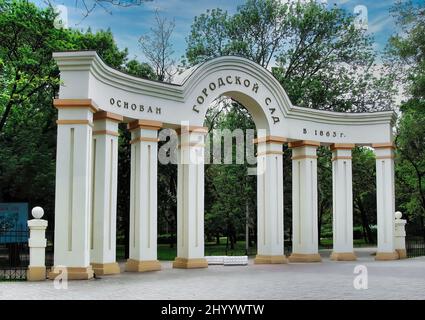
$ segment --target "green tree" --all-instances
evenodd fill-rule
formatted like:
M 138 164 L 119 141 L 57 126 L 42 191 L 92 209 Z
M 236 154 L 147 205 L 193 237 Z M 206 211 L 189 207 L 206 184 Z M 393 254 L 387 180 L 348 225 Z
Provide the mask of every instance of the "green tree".
M 102 59 L 110 66 L 137 76 L 154 78 L 154 71 L 145 63 L 140 63 L 134 60 L 128 61 L 126 49 L 120 51 L 110 30 L 93 33 L 89 30 L 85 32 L 69 29 L 55 29 L 53 26 L 55 15 L 51 8 L 41 9 L 25 0 L 0 0 L 0 82 L 0 114 L 4 120 L 0 136 L 0 201 L 24 201 L 34 205 L 42 205 L 45 209 L 47 218 L 52 222 L 54 209 L 55 162 L 56 144 L 56 124 L 57 112 L 51 104 L 59 89 L 59 71 L 52 57 L 52 52 L 63 50 L 96 50 Z M 129 180 L 129 147 L 129 134 L 124 128 L 120 142 L 119 191 L 123 196 L 118 198 L 119 224 L 122 229 L 128 219 L 128 208 Z
M 207 12 L 195 18 L 188 41 L 188 46 L 186 52 L 187 62 L 191 65 L 199 63 L 218 56 L 227 55 L 241 55 L 256 62 L 264 67 L 268 66 L 277 51 L 282 48 L 285 43 L 290 31 L 288 18 L 286 18 L 289 6 L 277 0 L 249 0 L 244 5 L 239 7 L 236 15 L 230 16 L 224 11 L 220 9 L 207 10 Z
M 400 206 L 403 211 L 408 214 L 409 218 L 413 221 L 417 221 L 424 231 L 425 203 L 425 112 L 417 110 L 419 106 L 415 103 L 411 110 L 406 103 L 398 128 L 397 144 L 398 154 L 396 170 L 398 185 L 398 198 L 401 202 Z
M 404 85 L 405 90 L 404 94 L 406 99 L 401 106 L 401 116 L 398 127 L 398 133 L 396 141 L 398 152 L 396 165 L 397 183 L 397 198 L 401 208 L 408 214 L 408 218 L 419 225 L 425 238 L 425 226 L 424 222 L 425 214 L 425 136 L 425 9 L 424 3 L 413 4 L 411 0 L 406 2 L 398 1 L 392 10 L 397 19 L 400 33 L 393 36 L 389 41 L 388 58 L 400 80 L 400 85 Z
M 245 159 L 244 164 L 222 164 L 224 165 L 210 164 L 206 165 L 205 173 L 205 230 L 208 238 L 215 237 L 219 241 L 220 235 L 226 235 L 231 249 L 233 249 L 239 235 L 244 234 L 246 225 L 252 230 L 254 225 L 253 220 L 255 220 L 256 206 L 256 176 L 247 176 L 248 164 Z M 255 129 L 254 123 L 248 111 L 235 102 L 227 102 L 228 99 L 220 99 L 208 110 L 206 118 L 205 124 L 210 129 L 212 144 L 220 143 L 222 148 L 224 148 L 222 137 L 219 140 L 213 135 L 214 129 L 223 130 L 227 129 L 231 131 L 237 129 L 241 129 L 244 131 L 248 129 Z M 235 159 L 237 146 L 233 138 L 232 151 L 232 158 Z M 247 143 L 245 136 L 243 144 Z
M 1 77 L 0 114 L 0 133 L 1 133 L 13 108 L 19 107 L 33 96 L 58 84 L 58 72 L 54 62 L 51 57 L 53 51 L 62 48 L 67 48 L 62 41 L 64 37 L 64 30 L 55 28 L 53 23 L 56 15 L 51 7 L 41 11 L 33 4 L 27 1 L 17 0 L 0 0 L 0 67 Z
M 372 44 L 373 38 L 354 25 L 354 16 L 335 6 L 329 9 L 312 1 L 306 4 L 295 3 L 289 4 L 275 0 L 247 0 L 244 5 L 239 6 L 236 13 L 232 15 L 220 9 L 209 10 L 194 19 L 187 41 L 187 48 L 183 65 L 191 66 L 221 55 L 240 55 L 272 70 L 273 75 L 282 85 L 294 105 L 317 109 L 336 111 L 356 112 L 389 110 L 393 107 L 394 87 L 394 76 L 378 65 Z M 319 219 L 325 223 L 330 220 L 332 186 L 330 156 L 328 150 L 322 149 L 318 152 L 323 156 L 319 160 L 318 166 L 319 186 Z M 285 205 L 285 228 L 290 230 L 291 192 L 290 151 L 284 149 L 284 175 Z M 229 177 L 219 177 L 228 174 L 223 169 L 206 173 L 206 179 L 221 181 L 232 182 Z M 370 233 L 369 222 L 373 220 L 369 215 L 364 219 L 356 219 L 364 225 L 365 233 Z M 377 205 L 360 197 L 365 207 L 363 212 L 374 212 L 368 207 Z M 237 195 L 233 205 L 244 206 L 240 201 L 241 195 Z M 221 111 L 217 109 L 214 116 L 218 120 L 222 120 Z M 213 201 L 228 201 L 223 197 L 215 197 Z M 216 204 L 217 208 L 227 203 Z M 251 198 L 256 202 L 254 193 Z M 209 174 L 215 175 L 208 179 Z
M 277 0 L 248 0 L 245 4 L 238 7 L 237 13 L 231 15 L 219 9 L 209 10 L 194 19 L 187 42 L 186 56 L 183 64 L 193 65 L 221 55 L 240 55 L 268 68 L 274 59 L 277 65 L 272 68 L 274 76 L 280 81 L 294 105 L 324 110 L 357 112 L 387 110 L 392 108 L 394 91 L 392 77 L 376 64 L 372 43 L 372 38 L 354 24 L 354 16 L 337 7 L 330 9 L 314 2 L 304 4 L 298 3 L 290 5 Z
M 317 164 L 318 170 L 318 236 L 318 240 L 319 246 L 321 243 L 322 233 L 322 229 L 324 229 L 327 224 L 327 220 L 332 222 L 332 172 L 331 153 L 329 148 L 323 147 L 319 147 L 317 152 L 318 156 Z
M 132 59 L 126 63 L 126 72 L 127 72 L 132 75 L 142 78 L 150 79 L 153 80 L 157 80 L 157 76 L 156 74 L 150 65 L 146 63 L 140 63 L 139 61 Z
M 376 243 L 376 233 L 374 233 L 371 227 L 372 225 L 376 225 L 376 189 L 375 160 L 374 152 L 370 148 L 364 147 L 358 147 L 353 150 L 352 168 L 353 172 L 353 194 L 354 216 L 354 225 L 360 225 L 362 228 L 362 234 L 366 243 Z

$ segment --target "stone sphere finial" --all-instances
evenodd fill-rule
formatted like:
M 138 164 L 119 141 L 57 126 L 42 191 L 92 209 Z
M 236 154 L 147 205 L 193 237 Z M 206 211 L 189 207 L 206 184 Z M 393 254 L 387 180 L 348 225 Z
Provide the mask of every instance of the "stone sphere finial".
M 44 212 L 43 208 L 42 208 L 38 206 L 36 207 L 34 207 L 31 212 L 33 217 L 36 219 L 41 219 L 43 217 L 44 213 Z
M 395 218 L 397 219 L 401 219 L 402 215 L 403 214 L 399 211 L 396 211 L 395 214 Z

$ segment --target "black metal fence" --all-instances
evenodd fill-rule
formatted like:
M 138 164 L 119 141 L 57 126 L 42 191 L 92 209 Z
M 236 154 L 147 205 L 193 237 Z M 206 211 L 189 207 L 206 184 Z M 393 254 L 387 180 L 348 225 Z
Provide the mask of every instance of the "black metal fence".
M 29 234 L 28 230 L 12 230 L 8 231 L 0 230 L 0 281 L 7 281 L 26 280 L 26 273 L 29 263 L 29 253 L 28 242 Z
M 45 263 L 47 271 L 48 272 L 53 265 L 54 263 L 54 231 L 52 230 L 46 230 L 46 244 L 45 259 Z
M 415 238 L 411 239 L 407 238 L 406 241 L 406 250 L 407 256 L 408 258 L 421 256 L 425 256 L 425 240 L 422 238 Z

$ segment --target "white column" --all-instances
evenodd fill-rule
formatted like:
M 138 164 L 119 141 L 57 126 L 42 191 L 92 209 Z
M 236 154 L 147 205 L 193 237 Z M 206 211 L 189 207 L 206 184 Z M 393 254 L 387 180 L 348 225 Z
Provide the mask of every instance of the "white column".
M 398 210 L 395 214 L 395 249 L 398 254 L 399 258 L 399 259 L 403 259 L 407 258 L 406 245 L 406 233 L 405 229 L 406 221 L 405 219 L 401 219 L 402 217 L 402 213 Z
M 395 206 L 394 173 L 394 145 L 391 143 L 372 144 L 376 157 L 376 172 L 377 206 L 377 218 L 378 238 L 376 260 L 393 260 L 398 259 L 398 255 L 395 250 L 394 239 L 395 222 L 394 221 Z
M 173 268 L 204 268 L 209 267 L 204 255 L 204 137 L 207 132 L 207 128 L 190 128 L 184 128 L 180 134 L 179 156 L 178 169 L 177 212 L 177 256 L 173 264 Z
M 288 144 L 292 150 L 292 208 L 293 212 L 292 219 L 292 253 L 289 258 L 289 262 L 320 262 L 321 258 L 318 252 L 318 209 L 317 186 L 317 158 L 316 151 L 320 143 L 313 141 L 298 141 Z
M 353 248 L 353 208 L 352 175 L 352 157 L 351 150 L 356 146 L 353 144 L 333 144 L 331 147 L 332 154 L 333 202 L 333 251 L 330 258 L 337 261 L 352 261 L 356 259 Z
M 89 232 L 90 228 L 91 198 L 91 179 L 92 125 L 93 113 L 99 110 L 91 100 L 83 100 L 61 99 L 54 102 L 58 112 L 56 176 L 55 215 L 55 228 L 54 267 L 49 275 L 52 280 L 61 272 L 62 267 L 56 269 L 56 266 L 66 266 L 68 274 L 68 279 L 89 279 L 93 277 L 93 272 L 90 262 Z
M 162 123 L 157 121 L 143 120 L 137 120 L 129 124 L 129 129 L 132 135 L 131 146 L 131 175 L 130 198 L 130 247 L 129 258 L 126 264 L 126 271 L 140 272 L 161 270 L 161 266 L 157 258 L 157 166 L 158 130 L 162 127 Z
M 282 144 L 287 140 L 284 138 L 272 136 L 260 138 L 253 141 L 258 143 L 257 152 L 257 230 L 257 255 L 254 261 L 257 264 L 261 264 L 288 263 L 284 253 L 284 245 L 283 194 L 283 173 Z
M 28 221 L 28 226 L 30 230 L 30 238 L 28 239 L 28 243 L 30 254 L 30 261 L 29 266 L 27 272 L 27 281 L 41 281 L 46 280 L 45 252 L 47 242 L 46 240 L 45 231 L 49 221 L 41 219 L 44 214 L 44 210 L 40 207 L 36 207 L 32 209 L 32 214 L 34 219 Z
M 94 114 L 93 148 L 92 167 L 93 175 L 92 198 L 92 207 L 90 241 L 91 255 L 90 259 L 93 270 L 98 275 L 116 274 L 120 272 L 120 268 L 116 260 L 116 236 L 117 184 L 118 162 L 118 123 L 122 121 L 124 117 L 103 111 Z

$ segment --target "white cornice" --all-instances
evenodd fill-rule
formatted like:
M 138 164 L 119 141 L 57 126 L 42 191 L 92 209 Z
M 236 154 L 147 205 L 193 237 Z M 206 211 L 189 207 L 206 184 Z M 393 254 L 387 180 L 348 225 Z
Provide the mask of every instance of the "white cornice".
M 99 57 L 95 51 L 80 51 L 76 52 L 59 52 L 52 54 L 61 71 L 89 71 L 99 81 L 110 86 L 126 91 L 184 103 L 191 92 L 197 85 L 201 81 L 212 72 L 228 70 L 232 72 L 243 72 L 263 83 L 277 100 L 279 107 L 285 118 L 292 119 L 309 120 L 315 122 L 322 123 L 350 125 L 387 124 L 394 125 L 397 116 L 394 111 L 367 113 L 348 113 L 325 111 L 293 106 L 283 88 L 270 72 L 259 65 L 245 58 L 233 56 L 224 56 L 213 59 L 193 68 L 182 84 L 171 84 L 139 78 L 114 69 L 106 65 Z

